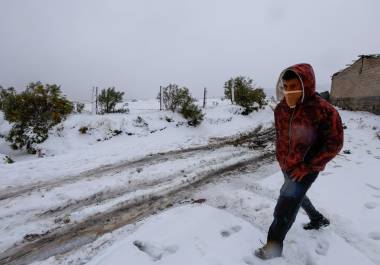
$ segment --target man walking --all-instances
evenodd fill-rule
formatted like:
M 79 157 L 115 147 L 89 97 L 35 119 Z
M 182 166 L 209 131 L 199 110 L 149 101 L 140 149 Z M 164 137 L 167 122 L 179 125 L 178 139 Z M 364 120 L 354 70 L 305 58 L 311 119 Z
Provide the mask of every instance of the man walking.
M 281 87 L 277 90 L 285 96 L 276 107 L 274 112 L 276 135 L 276 156 L 284 176 L 285 180 L 280 192 L 274 212 L 274 219 L 269 229 L 266 244 L 255 251 L 255 255 L 262 259 L 269 259 L 281 256 L 285 237 L 294 222 L 300 207 L 305 210 L 311 221 L 303 229 L 318 229 L 329 224 L 329 220 L 316 210 L 305 194 L 320 172 L 324 170 L 326 164 L 338 154 L 343 144 L 343 131 L 341 119 L 338 112 L 332 105 L 317 94 L 315 90 L 315 78 L 313 68 L 308 64 L 298 64 L 285 69 L 281 74 L 277 85 Z

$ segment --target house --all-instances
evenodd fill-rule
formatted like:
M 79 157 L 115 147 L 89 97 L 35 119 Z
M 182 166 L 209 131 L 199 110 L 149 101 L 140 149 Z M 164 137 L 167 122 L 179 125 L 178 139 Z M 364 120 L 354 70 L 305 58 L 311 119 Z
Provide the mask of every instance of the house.
M 360 55 L 358 59 L 353 64 L 342 70 L 336 73 L 332 76 L 332 80 L 330 98 L 331 103 L 344 109 L 353 110 L 359 110 L 372 112 L 376 114 L 380 114 L 380 54 L 375 54 L 373 55 Z

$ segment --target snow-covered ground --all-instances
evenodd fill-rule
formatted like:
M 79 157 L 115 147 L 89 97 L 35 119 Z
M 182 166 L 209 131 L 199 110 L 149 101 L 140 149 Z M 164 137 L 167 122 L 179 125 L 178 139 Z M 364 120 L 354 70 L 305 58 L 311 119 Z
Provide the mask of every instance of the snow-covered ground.
M 342 151 L 326 168 L 320 175 L 308 193 L 315 206 L 331 220 L 331 225 L 320 231 L 303 231 L 301 224 L 308 221 L 306 215 L 301 211 L 285 242 L 284 257 L 265 262 L 256 259 L 251 252 L 265 241 L 267 230 L 272 220 L 272 213 L 283 178 L 276 162 L 266 164 L 254 170 L 249 167 L 223 175 L 191 191 L 193 199 L 205 199 L 205 203 L 176 205 L 142 220 L 105 234 L 93 242 L 62 255 L 57 255 L 34 264 L 52 265 L 61 264 L 168 264 L 293 264 L 323 265 L 330 264 L 380 264 L 380 180 L 378 171 L 380 163 L 380 140 L 377 135 L 380 130 L 380 117 L 366 112 L 354 112 L 339 110 L 345 126 L 345 142 Z M 251 130 L 261 123 L 268 127 L 272 122 L 273 114 L 270 107 L 246 117 L 234 114 L 237 107 L 215 100 L 219 105 L 209 104 L 204 123 L 198 128 L 190 128 L 180 123 L 184 121 L 178 116 L 169 112 L 143 111 L 136 106 L 128 115 L 93 116 L 89 115 L 74 115 L 64 122 L 64 130 L 59 130 L 40 147 L 47 153 L 44 158 L 32 158 L 13 153 L 14 164 L 0 165 L 1 193 L 45 181 L 59 180 L 76 173 L 80 179 L 59 185 L 39 189 L 0 201 L 1 216 L 0 233 L 0 252 L 8 248 L 27 234 L 42 233 L 57 224 L 64 226 L 65 220 L 70 223 L 77 222 L 100 211 L 108 211 L 122 202 L 142 195 L 152 194 L 181 185 L 188 179 L 199 178 L 211 170 L 221 168 L 259 155 L 259 151 L 249 151 L 242 147 L 223 146 L 216 150 L 195 151 L 144 164 L 124 167 L 93 176 L 81 177 L 80 172 L 102 165 L 137 159 L 153 153 L 208 144 L 211 137 L 224 137 Z M 122 134 L 103 141 L 96 140 L 109 137 L 109 131 L 117 129 L 134 135 Z M 99 204 L 90 204 L 88 198 L 95 194 L 101 194 Z M 82 135 L 77 131 L 82 125 L 93 129 L 89 134 Z M 149 125 L 141 127 L 135 120 L 140 115 Z M 8 154 L 3 142 L 0 153 Z M 164 116 L 169 116 L 175 121 L 167 122 Z
M 71 115 L 63 123 L 56 126 L 47 140 L 38 146 L 46 156 L 39 158 L 11 150 L 8 143 L 0 137 L 0 154 L 7 154 L 17 162 L 13 164 L 0 165 L 0 187 L 7 189 L 21 184 L 25 185 L 48 179 L 57 178 L 79 173 L 89 169 L 126 160 L 132 160 L 144 157 L 149 154 L 207 144 L 212 137 L 223 137 L 233 135 L 251 130 L 259 124 L 271 126 L 273 113 L 269 106 L 263 111 L 246 116 L 237 114 L 239 108 L 230 104 L 227 100 L 209 100 L 204 122 L 197 128 L 187 126 L 186 122 L 179 114 L 168 111 L 161 111 L 148 109 L 150 105 L 157 109 L 157 100 L 129 102 L 130 114 L 117 114 L 101 115 L 81 114 Z M 0 115 L 0 134 L 5 134 L 10 127 L 8 123 Z M 88 130 L 86 134 L 80 134 L 79 129 L 86 126 Z M 114 136 L 116 130 L 122 131 L 120 135 Z

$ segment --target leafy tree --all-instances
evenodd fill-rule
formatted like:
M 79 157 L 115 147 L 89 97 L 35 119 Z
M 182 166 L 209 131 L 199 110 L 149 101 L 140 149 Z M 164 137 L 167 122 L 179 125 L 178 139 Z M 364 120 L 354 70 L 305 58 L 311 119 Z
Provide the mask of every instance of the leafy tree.
M 257 103 L 259 106 L 259 108 L 261 108 L 266 105 L 268 104 L 266 99 L 266 95 L 263 89 L 261 88 L 257 88 L 252 91 L 252 93 L 253 101 Z
M 13 149 L 21 149 L 26 146 L 27 153 L 36 154 L 35 144 L 44 142 L 48 137 L 48 132 L 50 128 L 59 123 L 69 114 L 73 111 L 73 104 L 63 96 L 61 94 L 60 86 L 54 84 L 52 85 L 48 84 L 44 85 L 40 82 L 35 82 L 28 85 L 25 91 L 18 93 L 15 92 L 8 95 L 3 102 L 3 108 L 5 119 L 12 123 L 12 127 L 6 139 L 10 142 Z
M 232 91 L 232 86 L 233 84 L 235 95 L 235 102 L 236 100 L 236 91 L 241 88 L 248 88 L 253 89 L 253 81 L 251 78 L 242 76 L 237 76 L 239 77 L 232 78 L 225 82 L 224 87 L 225 90 L 224 91 L 225 97 L 231 100 L 232 100 L 232 96 L 231 89 Z
M 201 109 L 195 104 L 196 99 L 192 97 L 190 93 L 188 88 L 184 87 L 180 87 L 175 84 L 170 84 L 162 89 L 163 97 L 163 101 L 165 108 L 174 112 L 178 112 L 188 121 L 188 125 L 192 126 L 196 126 L 200 124 L 203 120 L 204 116 Z M 156 98 L 160 101 L 160 92 Z
M 184 104 L 186 102 L 191 101 L 191 97 L 188 88 L 184 87 L 180 88 L 178 85 L 174 84 L 169 84 L 169 85 L 165 87 L 162 89 L 163 97 L 163 101 L 165 108 L 166 109 L 170 110 L 173 112 L 179 110 L 180 106 Z M 158 93 L 157 99 L 160 100 L 160 93 Z
M 232 85 L 234 89 L 234 95 L 235 103 L 243 107 L 244 108 L 243 115 L 247 115 L 253 111 L 257 111 L 260 108 L 267 104 L 265 100 L 266 96 L 262 88 L 256 88 L 254 84 L 252 79 L 247 77 L 242 76 L 238 76 L 229 80 L 225 82 L 224 87 L 224 93 L 226 97 L 232 99 Z
M 102 89 L 98 99 L 101 109 L 101 113 L 107 113 L 122 112 L 124 111 L 115 110 L 116 104 L 122 102 L 123 98 L 124 92 L 119 92 L 115 90 L 115 87 L 110 87 L 106 89 Z

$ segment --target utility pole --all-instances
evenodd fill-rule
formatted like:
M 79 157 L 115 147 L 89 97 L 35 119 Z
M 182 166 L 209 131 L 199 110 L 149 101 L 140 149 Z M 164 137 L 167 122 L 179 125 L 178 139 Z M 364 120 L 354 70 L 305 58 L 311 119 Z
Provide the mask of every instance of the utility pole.
M 203 103 L 203 107 L 205 110 L 206 106 L 206 101 L 207 89 L 208 88 L 204 87 L 204 92 Z

